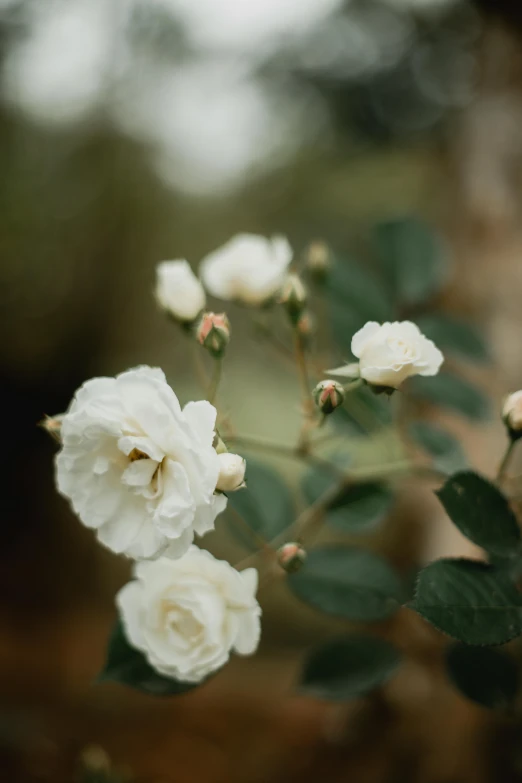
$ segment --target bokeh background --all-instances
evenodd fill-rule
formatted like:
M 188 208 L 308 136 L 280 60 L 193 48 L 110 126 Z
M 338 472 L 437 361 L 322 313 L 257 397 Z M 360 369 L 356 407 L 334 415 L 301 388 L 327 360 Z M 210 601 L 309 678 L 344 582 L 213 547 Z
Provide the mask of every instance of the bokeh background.
M 297 251 L 318 237 L 341 247 L 353 247 L 372 220 L 406 212 L 421 215 L 443 235 L 453 259 L 453 273 L 444 295 L 448 308 L 481 324 L 491 344 L 494 363 L 470 372 L 496 405 L 505 392 L 522 386 L 520 351 L 522 276 L 522 54 L 518 11 L 501 2 L 442 0 L 0 0 L 0 360 L 2 411 L 2 544 L 0 548 L 0 781 L 74 781 L 85 747 L 103 747 L 117 766 L 144 782 L 366 781 L 387 783 L 518 780 L 515 730 L 461 700 L 444 679 L 438 655 L 439 639 L 417 620 L 405 619 L 390 631 L 413 656 L 384 699 L 339 708 L 291 695 L 305 646 L 343 626 L 298 608 L 279 587 L 260 596 L 265 610 L 263 644 L 255 660 L 235 660 L 202 691 L 162 703 L 112 684 L 93 685 L 114 616 L 113 595 L 129 576 L 129 564 L 103 550 L 53 490 L 53 443 L 36 425 L 43 415 L 64 411 L 75 389 L 89 376 L 113 374 L 141 363 L 162 366 L 182 400 L 201 396 L 186 340 L 158 312 L 153 299 L 154 267 L 160 259 L 184 257 L 193 263 L 237 232 L 286 233 Z M 239 429 L 290 439 L 298 428 L 297 383 L 293 373 L 260 343 L 244 310 L 230 308 L 234 331 L 221 393 Z M 444 519 L 429 492 L 410 489 L 379 544 L 401 564 L 465 550 L 466 544 Z M 479 470 L 491 471 L 502 453 L 503 435 L 497 420 L 473 426 L 458 419 L 452 423 Z M 224 530 L 208 537 L 209 548 L 233 561 L 243 553 Z M 292 481 L 295 467 L 275 464 Z

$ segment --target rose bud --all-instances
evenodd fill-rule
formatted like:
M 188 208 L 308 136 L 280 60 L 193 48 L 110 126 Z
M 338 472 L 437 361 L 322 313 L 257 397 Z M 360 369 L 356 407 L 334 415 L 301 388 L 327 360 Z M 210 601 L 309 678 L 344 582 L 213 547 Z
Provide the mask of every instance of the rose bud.
M 165 310 L 170 316 L 181 323 L 193 323 L 204 308 L 206 299 L 203 287 L 186 260 L 176 260 L 161 262 L 156 268 L 156 298 L 161 308 Z
M 299 316 L 296 325 L 296 329 L 302 339 L 305 346 L 309 345 L 315 333 L 315 320 L 309 311 L 303 311 Z
M 344 390 L 341 384 L 333 380 L 322 380 L 315 388 L 313 392 L 314 401 L 323 414 L 327 414 L 331 413 L 344 402 L 345 394 Z
M 277 557 L 279 565 L 288 573 L 294 573 L 300 569 L 304 563 L 307 556 L 306 552 L 299 543 L 293 542 L 288 542 L 280 547 L 277 552 Z
M 205 312 L 201 318 L 196 329 L 196 337 L 199 343 L 205 347 L 214 358 L 222 358 L 230 339 L 230 326 L 229 321 L 225 313 L 218 314 L 211 312 Z
M 217 490 L 223 492 L 233 492 L 245 486 L 244 476 L 245 478 L 246 463 L 245 459 L 236 454 L 230 453 L 221 453 L 218 458 L 220 471 L 216 487 Z
M 516 391 L 508 396 L 504 402 L 502 413 L 502 417 L 512 439 L 517 439 L 522 436 L 522 391 Z
M 306 289 L 300 278 L 295 274 L 290 274 L 286 279 L 281 289 L 278 301 L 280 304 L 284 305 L 292 321 L 296 323 L 299 316 L 305 307 L 307 299 L 307 294 Z
M 46 416 L 40 423 L 39 421 L 39 426 L 47 432 L 56 442 L 61 443 L 61 431 L 64 414 L 60 414 L 52 417 Z
M 314 278 L 319 282 L 324 280 L 330 270 L 331 264 L 331 254 L 328 245 L 323 241 L 317 240 L 310 243 L 305 255 L 306 266 Z

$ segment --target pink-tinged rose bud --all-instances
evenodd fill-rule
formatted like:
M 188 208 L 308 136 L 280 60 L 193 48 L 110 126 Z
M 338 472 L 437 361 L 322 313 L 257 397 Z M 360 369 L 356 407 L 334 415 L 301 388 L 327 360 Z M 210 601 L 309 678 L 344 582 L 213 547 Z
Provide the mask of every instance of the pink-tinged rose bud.
M 502 416 L 504 422 L 508 430 L 510 435 L 513 439 L 517 439 L 522 436 L 522 391 L 518 391 L 509 395 L 505 400 L 503 405 Z
M 236 454 L 230 453 L 221 453 L 218 458 L 220 471 L 217 483 L 216 489 L 222 492 L 230 492 L 235 491 L 245 486 L 245 479 L 246 462 L 244 458 Z
M 207 312 L 202 315 L 196 330 L 196 337 L 199 343 L 205 347 L 214 358 L 221 358 L 230 340 L 230 326 L 229 321 L 225 313 L 218 314 L 211 312 Z
M 324 241 L 317 240 L 310 243 L 305 254 L 306 265 L 311 274 L 316 280 L 321 281 L 325 279 L 331 267 L 331 255 L 329 247 Z
M 298 275 L 294 274 L 290 274 L 286 279 L 281 289 L 278 302 L 285 307 L 292 321 L 296 323 L 306 304 L 307 298 L 307 292 L 305 287 Z
M 315 388 L 313 392 L 314 399 L 317 406 L 323 414 L 330 414 L 338 407 L 343 404 L 345 395 L 342 385 L 333 380 L 322 380 Z
M 307 555 L 306 552 L 300 544 L 296 542 L 288 542 L 281 546 L 277 552 L 277 557 L 279 565 L 288 573 L 294 573 L 300 569 L 306 560 Z
M 45 415 L 44 419 L 40 422 L 39 421 L 39 426 L 47 432 L 56 442 L 61 443 L 61 429 L 64 415 L 62 414 L 51 417 Z

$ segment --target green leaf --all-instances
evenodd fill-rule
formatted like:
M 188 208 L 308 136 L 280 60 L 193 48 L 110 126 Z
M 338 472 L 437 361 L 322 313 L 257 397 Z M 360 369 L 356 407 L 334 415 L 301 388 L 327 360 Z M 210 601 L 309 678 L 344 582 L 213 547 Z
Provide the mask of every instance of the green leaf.
M 331 417 L 333 425 L 351 434 L 368 434 L 391 424 L 392 420 L 392 407 L 390 403 L 390 398 L 385 395 L 376 395 L 366 386 L 362 386 L 347 393 L 344 405 L 336 410 L 335 414 Z
M 465 380 L 448 372 L 444 372 L 434 377 L 417 377 L 410 379 L 410 392 L 420 398 L 435 404 L 455 411 L 462 414 L 472 420 L 481 420 L 487 418 L 490 414 L 490 402 L 477 387 Z
M 517 665 L 513 658 L 502 651 L 483 647 L 470 647 L 466 645 L 457 643 L 449 646 L 446 655 L 446 664 L 449 678 L 458 690 L 468 699 L 484 707 L 492 709 L 504 709 L 512 705 L 516 700 L 520 684 L 520 677 Z
M 394 315 L 391 299 L 383 283 L 364 266 L 352 260 L 344 258 L 336 261 L 332 268 L 327 281 L 327 290 L 332 302 L 339 304 L 347 310 L 353 310 L 364 319 L 363 324 L 368 320 L 386 321 Z
M 332 332 L 337 344 L 345 356 L 351 355 L 351 341 L 353 336 L 368 320 L 383 321 L 390 320 L 394 314 L 391 299 L 381 281 L 356 262 L 346 259 L 340 259 L 334 265 L 328 278 L 327 291 Z
M 341 530 L 352 533 L 373 530 L 381 523 L 388 513 L 393 502 L 394 496 L 390 489 L 385 485 L 375 482 L 354 484 L 341 490 L 336 498 L 326 509 L 326 521 Z M 303 479 L 303 492 L 309 504 L 313 503 L 334 483 L 330 472 L 322 469 L 312 469 L 306 473 Z
M 420 571 L 413 602 L 409 605 L 439 630 L 458 640 L 470 645 L 495 645 L 502 644 L 522 634 L 522 597 L 507 574 L 502 570 L 482 562 L 465 559 L 441 559 L 432 563 Z
M 471 471 L 457 473 L 449 478 L 440 490 L 436 492 L 448 515 L 453 522 L 466 537 L 489 552 L 501 557 L 515 556 L 520 551 L 521 535 L 517 520 L 506 498 L 500 490 L 486 479 Z
M 467 460 L 458 440 L 442 428 L 422 421 L 411 422 L 408 428 L 409 436 L 424 449 L 432 458 L 434 467 L 442 471 L 450 474 L 467 467 Z
M 275 472 L 264 464 L 248 459 L 246 477 L 247 487 L 230 494 L 228 501 L 229 506 L 237 512 L 252 531 L 267 541 L 279 534 L 293 523 L 295 516 L 294 502 L 290 490 Z M 232 512 L 228 517 L 232 531 L 237 538 L 248 548 L 258 548 L 254 538 Z
M 331 614 L 353 621 L 375 621 L 382 620 L 392 615 L 398 608 L 403 598 L 402 587 L 396 574 L 386 562 L 375 554 L 355 547 L 331 546 L 311 550 L 305 564 L 301 570 L 288 578 L 288 584 L 297 597 L 319 610 Z
M 447 266 L 445 255 L 439 237 L 422 222 L 413 217 L 405 217 L 380 222 L 372 228 L 373 245 L 382 270 L 397 301 L 406 305 L 414 305 L 424 302 L 441 288 L 446 278 Z
M 335 639 L 312 652 L 305 663 L 299 690 L 305 695 L 317 698 L 338 701 L 355 699 L 369 693 L 385 683 L 393 676 L 400 662 L 400 656 L 397 650 L 388 642 L 375 637 L 363 635 L 350 635 Z
M 107 681 L 115 681 L 133 688 L 147 694 L 157 696 L 167 696 L 181 694 L 191 690 L 198 685 L 194 683 L 180 682 L 174 679 L 165 677 L 157 673 L 146 660 L 142 653 L 131 646 L 128 641 L 120 618 L 118 619 L 111 634 L 105 666 L 98 678 L 98 682 Z
M 449 354 L 454 354 L 475 362 L 483 362 L 488 360 L 489 356 L 488 348 L 479 331 L 476 327 L 464 321 L 444 313 L 423 314 L 416 318 L 416 322 L 423 333 L 437 345 L 440 349 Z

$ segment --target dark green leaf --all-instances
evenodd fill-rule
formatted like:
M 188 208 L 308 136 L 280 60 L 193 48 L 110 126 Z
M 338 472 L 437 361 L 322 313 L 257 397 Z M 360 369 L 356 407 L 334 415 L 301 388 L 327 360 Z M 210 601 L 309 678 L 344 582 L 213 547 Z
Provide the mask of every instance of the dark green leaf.
M 418 219 L 411 217 L 405 217 L 380 222 L 373 229 L 373 244 L 382 270 L 397 301 L 402 304 L 411 305 L 422 303 L 441 288 L 446 276 L 447 264 L 442 245 L 437 235 Z
M 411 422 L 408 428 L 409 436 L 424 449 L 432 458 L 434 467 L 442 471 L 450 474 L 467 467 L 467 461 L 458 440 L 442 428 L 422 421 Z
M 435 404 L 458 412 L 472 420 L 480 420 L 488 417 L 490 413 L 490 402 L 478 388 L 465 380 L 448 372 L 444 372 L 434 377 L 416 377 L 409 380 L 411 393 L 420 398 Z
M 420 571 L 414 598 L 411 607 L 438 629 L 464 643 L 477 646 L 502 644 L 522 634 L 522 597 L 509 577 L 504 571 L 482 562 L 465 559 L 442 559 L 432 563 Z
M 159 675 L 148 663 L 142 654 L 128 643 L 123 626 L 119 618 L 113 629 L 109 642 L 107 658 L 104 669 L 98 678 L 98 682 L 107 681 L 115 681 L 133 688 L 147 694 L 157 696 L 167 696 L 181 694 L 191 690 L 197 686 L 193 683 L 181 682 Z
M 469 360 L 480 362 L 486 361 L 489 357 L 487 346 L 479 331 L 475 326 L 452 316 L 442 313 L 432 313 L 417 317 L 416 322 L 420 329 L 429 339 L 433 340 L 438 347 L 446 353 L 457 355 Z
M 352 336 L 364 326 L 368 319 L 365 315 L 360 313 L 353 305 L 348 302 L 342 303 L 331 298 L 329 305 L 329 314 L 332 334 L 341 353 L 345 358 L 351 356 L 351 346 Z
M 332 268 L 327 281 L 327 290 L 332 302 L 336 303 L 349 310 L 353 310 L 364 319 L 363 324 L 368 320 L 384 321 L 390 319 L 393 314 L 392 304 L 388 293 L 380 280 L 369 271 L 367 267 L 348 259 L 338 259 Z
M 392 407 L 390 403 L 390 398 L 385 395 L 376 395 L 366 386 L 362 386 L 347 393 L 343 407 L 338 408 L 332 417 L 332 424 L 340 429 L 344 429 L 347 434 L 368 434 L 391 424 L 392 420 Z
M 339 701 L 355 699 L 369 693 L 389 680 L 394 674 L 400 662 L 400 654 L 390 643 L 376 637 L 361 635 L 351 635 L 336 639 L 313 651 L 305 663 L 304 670 L 301 677 L 300 691 L 305 694 L 317 698 Z
M 288 584 L 297 597 L 319 610 L 354 621 L 375 621 L 384 619 L 392 615 L 398 608 L 403 598 L 402 587 L 396 574 L 385 561 L 373 553 L 357 548 L 338 546 L 330 546 L 313 550 L 302 569 L 289 577 Z
M 247 459 L 246 488 L 230 494 L 228 504 L 233 509 L 242 517 L 243 525 L 232 512 L 228 516 L 232 530 L 238 539 L 247 547 L 258 549 L 255 539 L 245 528 L 245 524 L 258 535 L 268 541 L 280 533 L 292 524 L 295 516 L 294 504 L 291 493 L 286 485 L 274 471 L 263 464 Z
M 369 320 L 384 321 L 389 320 L 394 315 L 391 300 L 385 288 L 380 281 L 361 265 L 348 259 L 339 259 L 334 265 L 328 278 L 327 289 L 332 330 L 335 340 L 345 357 L 351 355 L 351 344 L 352 336 Z
M 441 489 L 436 492 L 449 517 L 464 535 L 479 546 L 500 557 L 515 556 L 520 549 L 521 535 L 517 520 L 506 498 L 500 490 L 484 478 L 473 472 L 467 471 L 458 473 L 449 478 Z
M 457 643 L 449 646 L 446 656 L 446 663 L 449 677 L 455 686 L 465 697 L 482 706 L 492 709 L 505 709 L 514 703 L 517 697 L 520 683 L 520 678 L 517 665 L 513 658 L 502 651 L 485 647 L 472 647 Z
M 355 484 L 344 488 L 326 510 L 326 518 L 327 522 L 347 532 L 361 532 L 375 529 L 381 523 L 388 513 L 393 502 L 393 494 L 387 486 L 376 482 Z M 313 504 L 334 482 L 330 472 L 320 469 L 314 469 L 307 472 L 303 479 L 303 490 L 308 503 Z

